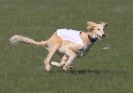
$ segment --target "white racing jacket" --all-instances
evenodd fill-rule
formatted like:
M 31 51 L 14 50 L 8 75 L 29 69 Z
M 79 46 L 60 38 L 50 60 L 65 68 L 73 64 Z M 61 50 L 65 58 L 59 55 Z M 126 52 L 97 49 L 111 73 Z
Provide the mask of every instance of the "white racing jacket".
M 58 29 L 57 31 L 57 35 L 63 39 L 63 40 L 67 40 L 81 45 L 84 46 L 84 44 L 80 36 L 80 31 L 69 29 Z

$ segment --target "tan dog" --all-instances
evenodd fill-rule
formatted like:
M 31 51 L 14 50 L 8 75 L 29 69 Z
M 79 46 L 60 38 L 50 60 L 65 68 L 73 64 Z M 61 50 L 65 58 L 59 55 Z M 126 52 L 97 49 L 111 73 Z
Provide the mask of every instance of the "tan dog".
M 99 24 L 96 24 L 98 23 L 88 21 L 87 24 L 87 30 L 88 30 L 87 32 L 77 31 L 79 33 L 79 37 L 77 37 L 78 41 L 80 41 L 80 43 L 77 43 L 70 40 L 66 40 L 62 38 L 62 37 L 58 35 L 59 31 L 57 31 L 47 40 L 38 42 L 30 38 L 19 35 L 15 35 L 10 38 L 10 42 L 13 43 L 20 42 L 24 42 L 24 43 L 36 45 L 46 47 L 47 51 L 48 49 L 48 54 L 45 60 L 44 61 L 45 69 L 48 71 L 50 71 L 51 67 L 52 64 L 53 65 L 60 67 L 63 67 L 64 70 L 69 70 L 70 66 L 75 58 L 79 55 L 80 56 L 82 56 L 86 54 L 90 48 L 94 43 L 97 39 L 103 39 L 104 36 L 105 38 L 105 28 L 107 25 L 108 24 L 103 22 Z M 50 61 L 55 52 L 58 52 L 62 54 L 62 58 L 60 62 L 61 63 L 55 62 L 51 62 L 51 64 L 50 66 Z M 71 29 L 69 32 L 68 30 L 68 33 L 70 33 Z M 75 33 L 74 30 L 73 33 Z M 65 32 L 67 33 L 67 31 Z M 81 43 L 83 44 L 80 44 Z

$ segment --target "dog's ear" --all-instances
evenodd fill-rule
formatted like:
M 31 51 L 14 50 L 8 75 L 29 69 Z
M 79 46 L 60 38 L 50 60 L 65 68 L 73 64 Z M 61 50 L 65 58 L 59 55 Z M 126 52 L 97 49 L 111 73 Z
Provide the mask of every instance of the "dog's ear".
M 91 29 L 92 31 L 95 26 L 97 24 L 95 22 L 87 21 L 87 29 L 91 31 Z
M 108 23 L 102 22 L 100 23 L 105 27 L 109 26 L 108 25 Z
M 87 21 L 87 25 L 92 26 L 96 25 L 96 23 L 95 22 Z

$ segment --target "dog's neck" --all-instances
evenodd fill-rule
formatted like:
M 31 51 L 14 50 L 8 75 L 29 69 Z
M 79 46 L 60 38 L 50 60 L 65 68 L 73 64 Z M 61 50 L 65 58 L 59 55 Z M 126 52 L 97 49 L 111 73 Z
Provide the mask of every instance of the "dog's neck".
M 88 35 L 88 37 L 91 43 L 93 43 L 98 39 L 93 38 Z
M 98 38 L 92 38 L 90 31 L 88 34 L 88 38 L 91 43 L 93 44 L 97 39 Z

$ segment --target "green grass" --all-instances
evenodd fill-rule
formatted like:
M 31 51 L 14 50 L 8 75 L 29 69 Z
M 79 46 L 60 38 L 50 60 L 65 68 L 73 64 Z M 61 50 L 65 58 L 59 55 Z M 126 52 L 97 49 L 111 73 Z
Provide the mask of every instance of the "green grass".
M 133 9 L 133 0 L 0 0 L 0 93 L 133 93 Z M 41 40 L 49 38 L 56 29 L 61 28 L 70 28 L 86 31 L 86 21 L 88 20 L 99 22 L 100 21 L 104 21 L 109 23 L 106 40 L 102 42 L 98 41 L 94 45 L 88 55 L 81 59 L 76 59 L 74 63 L 75 69 L 71 72 L 66 72 L 59 69 L 55 67 L 52 68 L 52 73 L 48 73 L 44 71 L 43 61 L 46 56 L 47 51 L 42 48 L 21 44 L 11 45 L 8 40 L 11 36 L 15 34 L 19 34 L 27 36 L 33 38 L 37 40 Z M 110 46 L 110 50 L 102 50 L 102 47 L 106 46 Z M 59 60 L 58 55 L 53 58 L 55 60 Z

